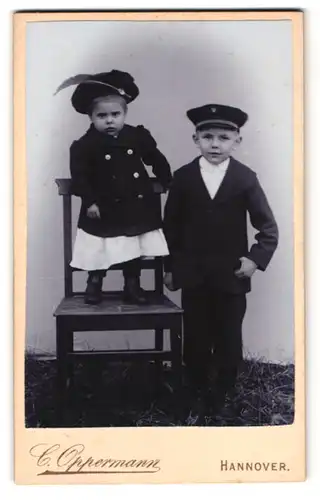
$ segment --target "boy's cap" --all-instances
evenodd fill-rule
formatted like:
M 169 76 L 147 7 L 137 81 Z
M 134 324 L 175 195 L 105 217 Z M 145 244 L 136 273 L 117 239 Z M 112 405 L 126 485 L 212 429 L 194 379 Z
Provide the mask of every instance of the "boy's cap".
M 111 70 L 113 71 L 91 75 L 77 75 L 66 80 L 58 87 L 56 93 L 65 88 L 71 85 L 77 85 L 77 86 L 71 98 L 72 105 L 78 113 L 86 114 L 92 102 L 96 98 L 111 95 L 118 95 L 124 98 L 127 103 L 132 102 L 139 94 L 139 90 L 134 81 L 134 78 L 128 73 L 117 70 Z
M 206 125 L 211 125 L 217 128 L 224 128 L 234 130 L 241 128 L 246 122 L 248 118 L 248 115 L 240 109 L 229 106 L 214 104 L 209 104 L 203 106 L 191 109 L 187 111 L 187 116 L 198 129 Z

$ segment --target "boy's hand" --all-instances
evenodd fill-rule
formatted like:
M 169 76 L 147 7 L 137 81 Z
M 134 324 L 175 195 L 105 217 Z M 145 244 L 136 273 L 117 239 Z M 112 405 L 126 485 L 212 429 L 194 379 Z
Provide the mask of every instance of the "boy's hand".
M 164 283 L 168 290 L 173 291 L 178 290 L 174 287 L 173 282 L 173 274 L 170 272 L 166 272 L 164 276 Z
M 87 210 L 87 216 L 90 218 L 94 218 L 92 219 L 99 218 L 100 220 L 100 212 L 99 208 L 96 204 L 92 204 Z
M 246 257 L 242 257 L 239 259 L 241 262 L 241 267 L 237 270 L 235 271 L 235 275 L 240 279 L 247 278 L 251 278 L 257 268 L 257 264 L 251 260 Z

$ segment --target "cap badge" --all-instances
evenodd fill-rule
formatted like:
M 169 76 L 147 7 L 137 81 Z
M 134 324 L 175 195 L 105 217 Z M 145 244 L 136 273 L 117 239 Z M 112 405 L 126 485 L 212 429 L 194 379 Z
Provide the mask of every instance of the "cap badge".
M 121 88 L 119 89 L 118 90 L 118 91 L 120 95 L 124 95 L 125 93 L 125 91 Z
M 211 110 L 214 114 L 216 111 L 216 107 L 211 107 Z

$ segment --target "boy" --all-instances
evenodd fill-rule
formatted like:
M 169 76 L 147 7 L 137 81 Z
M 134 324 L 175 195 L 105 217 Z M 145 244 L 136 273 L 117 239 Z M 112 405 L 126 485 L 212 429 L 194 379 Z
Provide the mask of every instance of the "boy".
M 165 208 L 164 224 L 170 255 L 166 263 L 165 285 L 171 290 L 182 288 L 182 306 L 184 310 L 184 360 L 190 381 L 202 400 L 214 405 L 216 410 L 223 405 L 228 392 L 234 388 L 239 365 L 242 359 L 242 324 L 246 308 L 246 294 L 251 288 L 250 280 L 256 269 L 265 270 L 278 244 L 278 229 L 267 200 L 254 172 L 231 156 L 241 141 L 240 128 L 247 122 L 248 115 L 237 108 L 215 104 L 210 104 L 187 111 L 187 116 L 195 126 L 194 141 L 200 151 L 201 155 L 174 173 L 174 177 Z M 209 390 L 209 372 L 213 351 L 217 368 L 216 390 L 211 396 Z M 255 244 L 248 251 L 247 232 L 247 212 L 249 214 L 252 225 L 258 231 Z

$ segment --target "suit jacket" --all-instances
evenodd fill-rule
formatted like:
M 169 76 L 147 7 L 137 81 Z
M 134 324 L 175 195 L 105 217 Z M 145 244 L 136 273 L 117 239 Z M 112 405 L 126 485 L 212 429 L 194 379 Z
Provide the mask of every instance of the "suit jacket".
M 78 140 L 73 142 L 70 149 L 70 168 L 74 195 L 81 196 L 82 202 L 78 226 L 88 233 L 103 237 L 110 237 L 124 235 L 131 236 L 140 234 L 162 227 L 162 222 L 156 196 L 144 164 L 152 166 L 153 172 L 166 190 L 172 178 L 169 164 L 164 156 L 158 149 L 155 141 L 147 130 L 142 126 L 134 127 L 126 124 L 116 138 L 100 133 L 92 125 L 85 135 Z M 87 208 L 94 203 L 100 208 L 101 219 L 92 219 L 87 216 Z
M 171 256 L 166 260 L 166 271 L 172 270 L 175 286 L 181 288 L 197 286 L 205 281 L 210 283 L 213 288 L 230 293 L 247 293 L 251 287 L 250 278 L 238 279 L 233 272 L 240 266 L 239 257 L 246 256 L 255 262 L 260 270 L 265 270 L 277 246 L 278 240 L 278 228 L 265 195 L 254 172 L 234 158 L 230 158 L 228 169 L 215 197 L 211 200 L 201 175 L 198 157 L 175 172 L 165 208 L 164 223 L 165 232 Z M 256 242 L 249 251 L 247 233 L 247 213 L 253 226 L 257 230 Z

